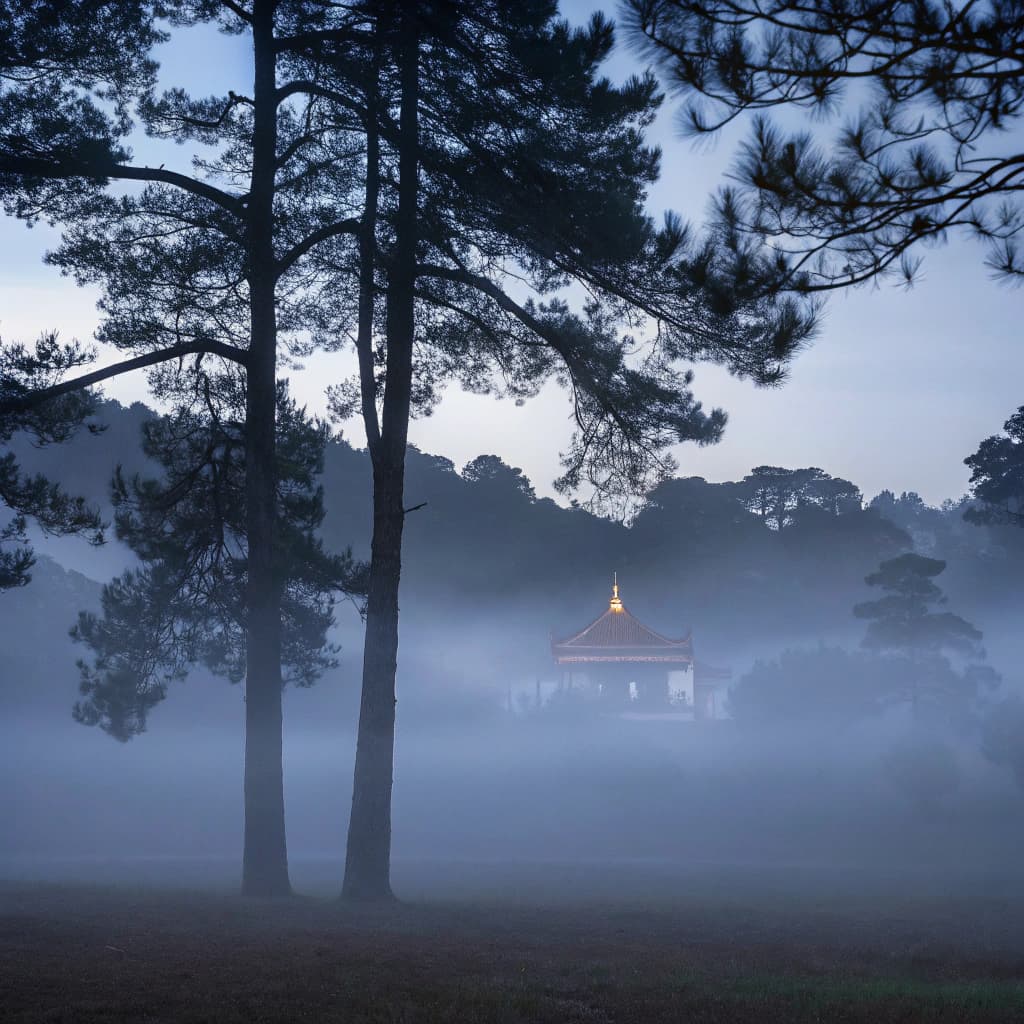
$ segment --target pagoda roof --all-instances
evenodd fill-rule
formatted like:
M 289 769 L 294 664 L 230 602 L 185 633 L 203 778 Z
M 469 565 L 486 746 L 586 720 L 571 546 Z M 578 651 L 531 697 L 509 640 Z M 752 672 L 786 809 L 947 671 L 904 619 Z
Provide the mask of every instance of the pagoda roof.
M 672 663 L 690 665 L 693 661 L 693 646 L 690 634 L 680 640 L 667 638 L 640 622 L 625 606 L 619 596 L 617 577 L 608 609 L 581 631 L 563 640 L 552 642 L 552 653 L 557 663 L 604 662 L 641 662 Z

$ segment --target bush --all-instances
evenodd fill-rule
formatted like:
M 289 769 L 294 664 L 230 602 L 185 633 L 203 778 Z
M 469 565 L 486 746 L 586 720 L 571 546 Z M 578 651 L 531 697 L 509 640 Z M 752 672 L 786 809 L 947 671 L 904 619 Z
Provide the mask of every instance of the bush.
M 787 650 L 776 659 L 756 662 L 754 666 L 728 693 L 728 711 L 738 721 L 767 722 L 796 725 L 829 721 L 835 724 L 852 723 L 881 713 L 885 706 L 885 698 L 895 691 L 899 681 L 900 665 L 897 660 L 869 654 L 822 646 L 812 650 Z

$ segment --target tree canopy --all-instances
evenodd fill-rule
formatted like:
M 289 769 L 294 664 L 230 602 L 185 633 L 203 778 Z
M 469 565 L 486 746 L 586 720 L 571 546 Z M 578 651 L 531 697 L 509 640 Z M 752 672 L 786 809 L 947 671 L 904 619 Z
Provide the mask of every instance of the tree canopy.
M 75 706 L 75 717 L 124 741 L 145 730 L 148 713 L 166 696 L 168 683 L 183 679 L 199 664 L 237 684 L 245 677 L 247 543 L 244 498 L 245 437 L 243 392 L 236 388 L 233 415 L 221 415 L 219 408 L 204 416 L 188 409 L 144 423 L 143 453 L 161 470 L 160 478 L 127 477 L 119 467 L 111 490 L 117 538 L 129 546 L 142 564 L 103 586 L 101 615 L 83 611 L 71 635 L 91 650 L 92 662 L 80 661 L 82 701 Z M 365 592 L 365 567 L 354 561 L 350 552 L 328 554 L 317 533 L 324 517 L 323 490 L 319 483 L 329 433 L 325 425 L 311 420 L 281 386 L 278 399 L 276 573 L 281 593 L 283 681 L 306 687 L 335 665 L 336 648 L 327 640 L 337 595 L 359 596 Z
M 833 477 L 817 467 L 797 469 L 769 466 L 754 467 L 738 486 L 739 496 L 750 512 L 761 517 L 772 529 L 781 530 L 792 523 L 796 515 L 811 508 L 819 508 L 836 515 L 847 508 L 860 507 L 863 500 L 859 488 L 849 481 Z
M 865 647 L 878 650 L 896 650 L 918 655 L 949 650 L 968 655 L 979 653 L 981 633 L 963 619 L 947 612 L 934 612 L 932 608 L 945 602 L 944 594 L 933 580 L 946 569 L 946 562 L 913 553 L 908 553 L 883 562 L 877 570 L 866 577 L 865 582 L 884 591 L 883 597 L 856 605 L 856 616 L 868 620 L 868 627 L 864 642 Z
M 626 0 L 633 37 L 657 59 L 670 88 L 688 98 L 681 122 L 686 133 L 713 133 L 745 112 L 758 116 L 734 169 L 739 187 L 723 191 L 717 204 L 721 219 L 772 240 L 778 255 L 776 284 L 815 292 L 856 284 L 896 270 L 910 281 L 919 263 L 921 246 L 940 242 L 956 231 L 976 237 L 988 248 L 987 263 L 998 274 L 1016 278 L 1024 273 L 1018 241 L 1024 218 L 1019 200 L 1024 164 L 1014 131 L 1024 105 L 1023 8 L 996 0 L 958 5 L 937 0 L 805 4 L 793 1 L 729 0 L 708 3 L 685 0 Z M 789 132 L 768 117 L 774 107 L 803 107 L 837 128 L 826 140 L 821 130 Z M 851 100 L 859 106 L 853 118 L 844 115 Z
M 69 495 L 61 486 L 40 473 L 24 473 L 13 451 L 0 451 L 0 501 L 13 515 L 0 528 L 0 591 L 29 583 L 34 556 L 27 537 L 28 520 L 32 520 L 46 535 L 84 534 L 96 546 L 104 541 L 104 524 L 100 511 L 82 497 Z M 41 336 L 33 347 L 0 341 L 0 403 L 16 403 L 34 386 L 52 386 L 92 356 L 76 343 L 61 343 L 55 333 Z M 101 428 L 92 417 L 95 407 L 93 396 L 79 390 L 39 406 L 20 408 L 13 404 L 8 411 L 0 412 L 0 445 L 7 446 L 16 432 L 30 437 L 37 446 L 66 442 L 83 428 L 97 434 Z
M 352 123 L 351 114 L 319 93 L 307 51 L 300 65 L 295 53 L 312 42 L 327 43 L 352 26 L 349 11 L 302 0 L 254 0 L 250 3 L 111 3 L 83 0 L 71 4 L 0 4 L 0 23 L 9 29 L 0 67 L 0 190 L 6 211 L 29 222 L 42 218 L 63 226 L 63 241 L 50 259 L 79 280 L 98 283 L 103 291 L 100 340 L 126 352 L 127 358 L 48 388 L 42 366 L 27 392 L 2 411 L 32 407 L 120 374 L 149 369 L 152 389 L 170 404 L 202 404 L 224 377 L 244 368 L 247 719 L 243 887 L 263 895 L 289 892 L 281 767 L 282 593 L 275 576 L 276 412 L 279 363 L 302 352 L 309 297 L 318 284 L 308 259 L 319 244 L 359 230 L 351 210 L 326 198 L 345 191 L 339 183 L 357 157 L 342 140 Z M 194 97 L 181 87 L 159 91 L 154 50 L 176 31 L 203 23 L 252 39 L 250 73 L 223 97 Z M 139 128 L 153 138 L 177 141 L 193 149 L 188 171 L 135 159 L 128 143 Z
M 963 618 L 950 612 L 936 610 L 947 601 L 942 591 L 934 581 L 946 568 L 945 561 L 907 552 L 882 562 L 878 569 L 865 578 L 866 583 L 883 591 L 882 597 L 855 605 L 854 615 L 869 622 L 861 645 L 870 650 L 898 655 L 904 661 L 907 698 L 916 712 L 923 701 L 933 707 L 957 707 L 976 695 L 980 683 L 994 680 L 994 673 L 978 664 L 986 657 L 981 646 L 982 633 Z M 968 664 L 963 674 L 955 672 L 946 654 L 955 654 Z
M 344 94 L 363 115 L 365 172 L 353 185 L 351 204 L 361 209 L 359 247 L 347 247 L 342 239 L 319 255 L 326 272 L 339 275 L 338 302 L 325 295 L 322 330 L 330 337 L 353 336 L 359 373 L 331 393 L 337 413 L 361 413 L 374 471 L 374 518 L 358 747 L 345 890 L 387 897 L 401 553 L 405 523 L 404 476 L 410 416 L 428 411 L 447 382 L 524 401 L 552 378 L 566 387 L 574 431 L 557 486 L 566 493 L 582 490 L 594 506 L 624 514 L 643 491 L 672 471 L 671 446 L 683 442 L 712 443 L 720 437 L 726 415 L 703 409 L 693 394 L 691 361 L 712 360 L 762 384 L 780 382 L 789 359 L 814 332 L 814 309 L 750 285 L 761 253 L 736 235 L 700 240 L 671 213 L 658 225 L 644 208 L 647 191 L 658 175 L 659 155 L 643 138 L 661 100 L 654 79 L 644 74 L 615 86 L 599 70 L 613 43 L 612 25 L 601 15 L 577 29 L 558 17 L 557 3 L 487 0 L 483 3 L 362 4 L 357 66 L 336 62 L 330 95 Z M 351 327 L 351 290 L 358 291 L 358 323 Z
M 971 493 L 976 502 L 964 512 L 965 518 L 974 523 L 1024 525 L 1024 407 L 1021 407 L 1004 423 L 1004 434 L 991 436 L 980 443 L 976 452 L 963 461 L 971 470 Z

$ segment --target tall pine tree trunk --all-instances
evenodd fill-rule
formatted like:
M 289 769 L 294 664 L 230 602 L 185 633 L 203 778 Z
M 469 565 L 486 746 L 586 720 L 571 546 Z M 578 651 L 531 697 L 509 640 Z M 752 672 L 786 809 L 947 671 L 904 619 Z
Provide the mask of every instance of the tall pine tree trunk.
M 243 893 L 270 898 L 290 894 L 285 833 L 282 750 L 281 598 L 275 565 L 276 469 L 275 460 L 276 410 L 276 270 L 273 241 L 273 209 L 276 148 L 276 81 L 274 47 L 274 5 L 272 0 L 256 0 L 253 6 L 254 82 L 253 165 L 248 230 L 251 336 L 246 392 L 246 487 L 248 551 L 246 683 L 246 723 L 244 785 L 245 820 L 243 862 Z
M 387 363 L 379 440 L 367 429 L 373 464 L 374 514 L 361 698 L 352 803 L 342 896 L 353 900 L 385 900 L 393 898 L 390 884 L 391 810 L 393 776 L 401 548 L 404 523 L 404 469 L 410 411 L 415 300 L 418 187 L 418 74 L 419 46 L 415 3 L 400 4 L 400 43 L 401 105 L 399 131 L 399 201 L 395 227 L 395 245 L 390 263 L 386 301 Z

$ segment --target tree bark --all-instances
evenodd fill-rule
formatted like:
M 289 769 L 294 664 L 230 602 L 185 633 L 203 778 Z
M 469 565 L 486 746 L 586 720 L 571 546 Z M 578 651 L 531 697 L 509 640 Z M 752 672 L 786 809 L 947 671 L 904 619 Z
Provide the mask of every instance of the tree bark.
M 275 258 L 273 242 L 273 210 L 276 143 L 276 116 L 273 0 L 256 0 L 253 6 L 254 84 L 253 164 L 248 226 L 250 318 L 250 355 L 246 391 L 246 490 L 248 549 L 246 663 L 246 723 L 244 785 L 245 816 L 242 889 L 247 896 L 274 897 L 290 894 L 285 832 L 282 753 L 282 703 L 280 585 L 275 568 L 276 473 L 276 359 Z
M 351 812 L 342 897 L 354 900 L 393 900 L 390 881 L 391 811 L 393 776 L 401 548 L 404 523 L 404 473 L 410 411 L 415 302 L 418 187 L 418 147 L 419 39 L 415 3 L 400 4 L 399 61 L 401 89 L 399 136 L 399 200 L 395 226 L 395 246 L 389 266 L 386 319 L 387 358 L 380 437 L 376 444 L 367 430 L 373 464 L 374 514 L 361 698 Z

